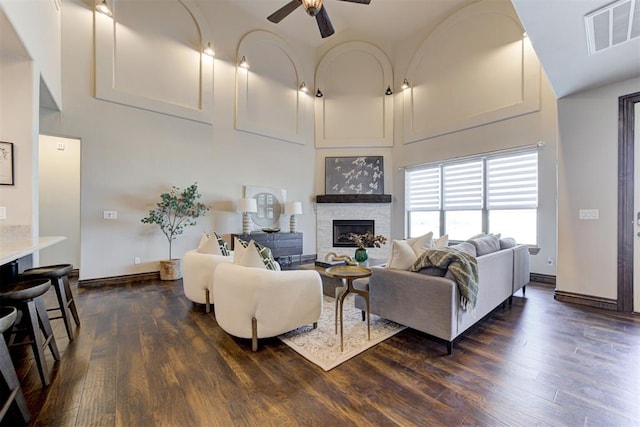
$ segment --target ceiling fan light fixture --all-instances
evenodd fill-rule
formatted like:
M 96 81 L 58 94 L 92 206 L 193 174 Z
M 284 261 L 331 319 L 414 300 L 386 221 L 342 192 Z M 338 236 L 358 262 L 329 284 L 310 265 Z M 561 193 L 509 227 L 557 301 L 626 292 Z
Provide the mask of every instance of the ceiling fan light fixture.
M 301 0 L 302 4 L 307 12 L 310 16 L 316 16 L 322 7 L 323 3 L 323 0 Z
M 405 90 L 409 88 L 410 86 L 409 81 L 405 78 L 401 87 L 402 90 Z
M 238 66 L 242 68 L 249 69 L 250 67 L 248 62 L 245 57 L 246 56 L 242 56 L 242 57 L 238 65 Z
M 318 87 L 316 94 L 314 95 L 318 98 L 320 98 L 324 96 L 321 90 Z

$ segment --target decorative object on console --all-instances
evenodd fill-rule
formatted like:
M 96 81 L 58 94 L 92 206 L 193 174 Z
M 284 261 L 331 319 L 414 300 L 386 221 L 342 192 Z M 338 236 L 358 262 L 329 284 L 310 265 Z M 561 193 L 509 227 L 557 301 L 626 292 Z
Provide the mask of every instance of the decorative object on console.
M 161 200 L 154 209 L 150 210 L 148 216 L 142 219 L 141 222 L 147 224 L 157 224 L 167 239 L 169 244 L 169 260 L 160 261 L 160 276 L 161 280 L 176 280 L 182 278 L 182 266 L 181 259 L 172 259 L 172 243 L 178 235 L 182 234 L 185 228 L 196 224 L 196 219 L 206 213 L 209 209 L 209 207 L 198 201 L 202 195 L 198 192 L 197 183 L 195 183 L 181 191 L 178 187 L 173 186 L 170 192 L 161 194 Z
M 0 142 L 0 185 L 14 185 L 14 147 L 13 143 L 7 142 Z
M 286 190 L 255 186 L 248 185 L 244 187 L 244 197 L 256 199 L 257 206 L 257 210 L 250 213 L 250 220 L 260 229 L 265 228 L 281 228 L 280 217 L 283 212 L 286 201 Z
M 238 201 L 237 211 L 242 212 L 243 216 L 243 234 L 251 234 L 251 223 L 249 214 L 257 212 L 257 203 L 256 199 L 252 198 L 243 198 Z
M 297 224 L 296 215 L 302 215 L 302 202 L 289 202 L 285 204 L 285 214 L 290 216 L 290 233 L 297 233 Z
M 384 194 L 384 177 L 383 156 L 361 156 L 357 157 L 325 157 L 325 195 L 335 194 L 341 195 L 350 194 Z
M 355 252 L 354 259 L 360 263 L 366 262 L 368 258 L 368 253 L 366 248 L 370 247 L 374 247 L 379 248 L 387 242 L 387 238 L 382 235 L 376 235 L 368 231 L 362 234 L 352 233 L 349 234 L 348 239 L 354 242 L 358 246 Z
M 357 265 L 349 255 L 339 255 L 334 252 L 329 252 L 324 256 L 324 261 L 328 264 L 327 267 L 335 265 L 339 265 L 342 263 L 349 265 Z

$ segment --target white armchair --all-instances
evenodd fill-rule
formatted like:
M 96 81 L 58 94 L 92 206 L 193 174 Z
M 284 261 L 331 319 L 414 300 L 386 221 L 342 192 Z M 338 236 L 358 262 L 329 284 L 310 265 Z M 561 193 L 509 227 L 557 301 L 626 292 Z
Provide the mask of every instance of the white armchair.
M 218 265 L 225 263 L 233 263 L 233 256 L 225 256 L 212 254 L 200 253 L 195 249 L 187 252 L 183 258 L 183 285 L 185 296 L 190 300 L 196 303 L 205 304 L 207 314 L 211 311 L 210 305 L 214 302 L 211 298 L 213 294 L 214 271 Z
M 250 267 L 245 267 L 227 262 L 218 266 L 215 271 L 213 294 L 216 302 L 214 307 L 216 319 L 221 328 L 231 335 L 242 338 L 252 338 L 252 351 L 257 351 L 258 338 L 273 337 L 307 324 L 313 324 L 315 329 L 322 310 L 322 284 L 320 276 L 316 271 L 304 270 L 296 270 L 276 271 Z

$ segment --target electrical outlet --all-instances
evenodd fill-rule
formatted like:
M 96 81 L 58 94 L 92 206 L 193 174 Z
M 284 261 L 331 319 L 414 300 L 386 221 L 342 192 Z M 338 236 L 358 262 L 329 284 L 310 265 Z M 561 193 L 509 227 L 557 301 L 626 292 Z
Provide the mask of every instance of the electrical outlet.
M 117 211 L 103 211 L 103 219 L 117 219 Z
M 65 144 L 62 142 L 58 142 L 57 145 L 57 150 L 64 151 L 65 149 Z
M 553 259 L 552 257 L 548 257 L 547 259 L 547 263 L 549 266 L 553 265 Z
M 140 257 L 135 257 L 134 260 L 134 264 L 140 264 L 141 262 L 141 261 Z

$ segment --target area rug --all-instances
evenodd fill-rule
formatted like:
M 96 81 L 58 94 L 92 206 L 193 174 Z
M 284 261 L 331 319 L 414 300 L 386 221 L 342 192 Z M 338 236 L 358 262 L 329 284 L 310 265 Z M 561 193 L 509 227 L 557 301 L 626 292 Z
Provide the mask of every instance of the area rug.
M 344 301 L 344 351 L 340 351 L 340 334 L 335 332 L 335 299 L 324 295 L 323 308 L 316 330 L 310 325 L 301 327 L 278 337 L 282 341 L 308 360 L 328 371 L 357 355 L 403 330 L 406 327 L 374 315 L 370 315 L 370 328 L 371 340 L 367 340 L 367 334 L 366 321 L 362 321 L 361 311 L 354 307 L 354 294 L 349 294 Z

